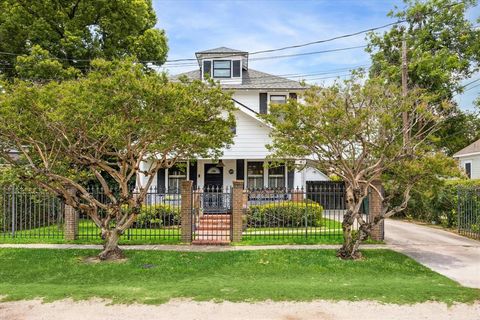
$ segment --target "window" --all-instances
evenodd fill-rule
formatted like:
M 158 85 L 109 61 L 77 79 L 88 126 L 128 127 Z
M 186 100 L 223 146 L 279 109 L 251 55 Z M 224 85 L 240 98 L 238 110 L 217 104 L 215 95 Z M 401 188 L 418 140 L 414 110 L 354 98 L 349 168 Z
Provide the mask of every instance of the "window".
M 280 166 L 270 167 L 268 170 L 268 187 L 274 189 L 285 188 L 285 166 L 283 165 L 278 165 Z
M 247 188 L 250 189 L 262 189 L 264 185 L 263 182 L 264 182 L 263 178 L 264 172 L 263 162 L 248 162 L 247 165 Z
M 185 164 L 177 164 L 172 167 L 168 169 L 168 190 L 175 191 L 176 191 L 180 190 L 181 186 L 181 181 L 186 180 L 187 178 L 187 171 L 186 173 L 187 168 L 186 168 Z
M 238 60 L 233 60 L 233 66 L 232 64 L 233 73 L 233 77 L 240 77 L 240 62 L 242 61 Z
M 203 71 L 204 79 L 209 78 L 211 74 L 211 61 L 206 60 L 204 61 L 203 62 Z
M 214 60 L 213 63 L 213 77 L 216 78 L 230 78 L 231 76 L 231 61 L 229 60 Z
M 466 175 L 469 177 L 467 178 L 471 178 L 471 167 L 472 163 L 471 162 L 467 162 L 463 165 L 465 166 L 465 169 Z
M 270 103 L 281 104 L 285 104 L 286 102 L 286 95 L 271 95 L 270 98 Z

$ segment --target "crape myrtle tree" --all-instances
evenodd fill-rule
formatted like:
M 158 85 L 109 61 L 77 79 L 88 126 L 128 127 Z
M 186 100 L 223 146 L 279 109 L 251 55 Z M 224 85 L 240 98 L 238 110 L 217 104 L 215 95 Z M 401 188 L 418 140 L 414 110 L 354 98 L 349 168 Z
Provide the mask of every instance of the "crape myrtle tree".
M 80 79 L 42 84 L 20 81 L 4 84 L 0 97 L 0 157 L 5 160 L 23 181 L 30 182 L 56 194 L 72 207 L 87 214 L 101 230 L 101 235 L 104 240 L 104 249 L 99 255 L 99 259 L 117 259 L 123 256 L 118 246 L 119 237 L 132 225 L 138 215 L 147 192 L 159 169 L 171 167 L 180 159 L 195 158 L 199 156 L 217 158 L 220 154 L 220 150 L 232 141 L 232 128 L 235 122 L 233 115 L 234 106 L 228 94 L 214 83 L 190 82 L 169 82 L 164 75 L 147 71 L 139 64 L 129 61 L 116 61 L 94 60 L 91 65 L 92 71 Z M 101 186 L 108 202 L 100 202 L 81 182 L 93 176 Z M 133 192 L 128 181 L 140 174 L 146 175 L 146 183 Z M 8 150 L 19 150 L 21 156 L 17 160 L 10 157 Z M 144 170 L 140 170 L 140 162 L 150 160 L 152 165 Z
M 450 161 L 444 156 L 434 152 L 430 146 L 429 139 L 436 126 L 442 121 L 443 113 L 429 107 L 430 97 L 419 91 L 413 91 L 406 98 L 402 97 L 400 88 L 381 79 L 364 80 L 355 76 L 350 80 L 325 87 L 312 87 L 306 90 L 303 102 L 290 101 L 283 105 L 272 105 L 270 114 L 264 117 L 273 126 L 271 147 L 277 156 L 285 158 L 303 157 L 312 161 L 318 169 L 340 177 L 346 183 L 346 203 L 347 207 L 342 223 L 344 242 L 337 256 L 346 259 L 355 259 L 361 257 L 359 246 L 371 233 L 372 229 L 384 219 L 404 210 L 407 204 L 412 186 L 423 178 L 424 171 L 434 171 L 441 174 L 446 164 L 451 165 Z M 371 191 L 378 194 L 383 203 L 383 209 L 380 215 L 368 220 L 364 219 L 360 211 L 362 202 Z M 408 143 L 403 142 L 402 112 L 409 112 L 410 120 L 407 129 L 410 135 Z M 376 187 L 376 181 L 380 179 L 388 191 L 388 197 Z M 394 196 L 401 197 L 402 201 L 396 204 L 390 202 Z M 353 230 L 354 221 L 358 223 L 359 227 L 358 233 Z M 444 105 L 443 109 L 448 111 L 448 105 Z

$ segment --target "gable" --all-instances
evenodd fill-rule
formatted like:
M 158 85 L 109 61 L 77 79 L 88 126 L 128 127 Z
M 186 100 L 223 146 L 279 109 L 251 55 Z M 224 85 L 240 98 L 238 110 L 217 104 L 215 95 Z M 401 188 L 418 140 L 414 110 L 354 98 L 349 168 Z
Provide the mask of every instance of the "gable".
M 236 124 L 236 134 L 233 145 L 229 148 L 224 150 L 222 159 L 262 159 L 271 154 L 266 147 L 267 144 L 271 143 L 271 139 L 269 136 L 271 129 L 265 124 L 240 110 L 235 111 Z

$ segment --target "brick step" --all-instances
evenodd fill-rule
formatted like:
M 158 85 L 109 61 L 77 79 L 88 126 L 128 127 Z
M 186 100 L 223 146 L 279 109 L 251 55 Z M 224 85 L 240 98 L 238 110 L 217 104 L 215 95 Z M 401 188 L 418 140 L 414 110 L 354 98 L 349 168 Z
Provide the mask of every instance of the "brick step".
M 220 226 L 213 226 L 201 225 L 197 227 L 196 230 L 203 231 L 203 230 L 208 231 L 230 231 L 231 228 L 230 225 Z
M 197 245 L 228 245 L 230 244 L 230 240 L 208 240 L 198 239 L 192 241 L 192 244 Z
M 200 215 L 200 219 L 230 219 L 231 215 L 229 214 L 205 214 L 201 216 Z
M 230 236 L 230 232 L 226 230 L 200 230 L 196 232 L 196 236 L 198 237 L 198 236 L 221 237 L 228 237 Z

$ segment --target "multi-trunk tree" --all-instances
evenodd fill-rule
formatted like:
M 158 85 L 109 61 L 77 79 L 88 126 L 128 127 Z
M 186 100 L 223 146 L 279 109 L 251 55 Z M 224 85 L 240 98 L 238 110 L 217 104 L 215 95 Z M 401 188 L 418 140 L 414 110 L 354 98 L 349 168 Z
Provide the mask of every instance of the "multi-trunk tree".
M 403 97 L 399 88 L 393 84 L 388 84 L 382 79 L 361 80 L 354 78 L 343 83 L 337 83 L 329 87 L 314 87 L 307 89 L 302 102 L 291 101 L 283 105 L 272 105 L 270 114 L 264 117 L 272 126 L 272 148 L 278 157 L 289 158 L 303 157 L 312 161 L 318 169 L 339 176 L 346 183 L 346 200 L 347 208 L 342 221 L 344 243 L 338 253 L 341 258 L 351 259 L 360 258 L 359 246 L 371 233 L 372 229 L 384 219 L 402 211 L 407 205 L 411 189 L 422 177 L 425 172 L 437 172 L 441 175 L 445 167 L 451 167 L 452 161 L 440 154 L 434 152 L 429 142 L 432 133 L 442 120 L 444 114 L 431 108 L 429 98 L 420 91 L 411 92 L 407 97 Z M 361 212 L 362 202 L 370 192 L 376 193 L 382 199 L 383 207 L 381 214 L 372 219 L 366 219 Z M 402 124 L 402 115 L 405 111 L 410 115 L 407 127 Z M 389 191 L 387 196 L 377 186 L 376 180 L 381 180 L 385 188 Z M 403 199 L 398 203 L 392 203 L 393 196 Z M 408 143 L 404 141 L 404 129 L 409 135 Z M 357 233 L 353 229 L 354 221 L 360 226 Z M 444 104 L 443 109 L 447 110 L 448 106 Z
M 0 93 L 0 158 L 11 164 L 11 168 L 23 180 L 33 183 L 58 195 L 69 205 L 89 215 L 98 227 L 105 242 L 104 249 L 99 255 L 99 259 L 115 259 L 123 256 L 118 246 L 119 237 L 132 225 L 139 213 L 147 192 L 159 169 L 171 167 L 179 160 L 200 157 L 218 157 L 220 150 L 232 141 L 233 134 L 231 129 L 235 123 L 233 115 L 234 106 L 228 94 L 215 84 L 198 81 L 171 83 L 164 75 L 146 71 L 141 65 L 131 61 L 108 62 L 103 60 L 97 60 L 92 63 L 92 71 L 80 79 L 40 84 L 19 81 L 4 84 Z M 98 180 L 108 201 L 99 201 L 85 186 L 84 181 L 92 178 Z M 143 174 L 147 179 L 134 193 L 129 182 L 139 174 Z M 142 160 L 153 164 L 144 170 L 139 169 Z M 10 157 L 12 149 L 21 152 L 18 159 Z

